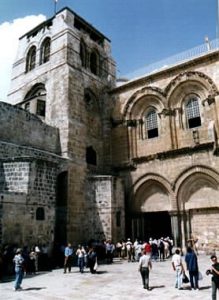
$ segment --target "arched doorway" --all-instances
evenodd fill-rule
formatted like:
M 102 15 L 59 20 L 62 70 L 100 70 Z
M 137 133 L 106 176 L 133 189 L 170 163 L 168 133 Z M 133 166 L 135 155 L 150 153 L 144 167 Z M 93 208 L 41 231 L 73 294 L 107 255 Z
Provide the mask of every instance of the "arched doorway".
M 138 237 L 143 240 L 151 238 L 159 238 L 163 237 L 172 236 L 171 224 L 171 220 L 169 212 L 171 208 L 170 203 L 169 194 L 166 188 L 159 182 L 153 179 L 149 179 L 144 182 L 138 187 L 132 200 L 130 204 L 129 211 L 129 220 L 127 228 L 127 235 L 131 236 L 133 240 Z
M 163 211 L 159 212 L 155 212 L 143 213 L 134 215 L 133 214 L 131 218 L 132 234 L 132 239 L 138 238 L 142 240 L 147 240 L 150 238 L 154 238 L 158 239 L 162 237 L 172 236 L 171 225 L 171 221 L 169 213 L 166 211 Z

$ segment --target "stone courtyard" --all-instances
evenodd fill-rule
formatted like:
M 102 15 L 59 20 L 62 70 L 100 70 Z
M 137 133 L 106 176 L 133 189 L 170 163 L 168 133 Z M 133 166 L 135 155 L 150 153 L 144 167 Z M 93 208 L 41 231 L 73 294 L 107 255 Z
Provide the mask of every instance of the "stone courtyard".
M 74 267 L 71 273 L 63 274 L 63 269 L 58 269 L 45 273 L 40 273 L 33 277 L 29 276 L 25 277 L 22 284 L 24 290 L 15 292 L 13 289 L 13 280 L 1 283 L 0 290 L 1 299 L 6 300 L 14 299 L 15 300 L 24 299 L 33 300 L 37 299 L 44 300 L 66 300 L 70 299 L 79 300 L 91 300 L 95 299 L 102 300 L 119 300 L 146 299 L 178 300 L 203 299 L 201 300 L 211 299 L 211 276 L 206 276 L 205 271 L 209 268 L 210 264 L 209 256 L 202 254 L 198 256 L 199 264 L 199 268 L 203 275 L 203 279 L 200 283 L 200 290 L 190 290 L 189 284 L 184 284 L 184 290 L 177 290 L 174 288 L 175 278 L 175 274 L 171 267 L 171 258 L 163 262 L 154 262 L 152 270 L 150 274 L 150 283 L 151 291 L 144 290 L 142 287 L 140 274 L 138 271 L 138 262 L 129 263 L 126 261 L 115 261 L 112 265 L 100 264 L 97 273 L 92 275 L 87 268 L 84 274 L 79 273 L 78 268 Z

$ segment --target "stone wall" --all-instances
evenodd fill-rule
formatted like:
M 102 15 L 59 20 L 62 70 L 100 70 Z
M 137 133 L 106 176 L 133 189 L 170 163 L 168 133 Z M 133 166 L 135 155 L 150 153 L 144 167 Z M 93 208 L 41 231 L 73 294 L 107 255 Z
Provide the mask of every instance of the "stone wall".
M 102 176 L 90 176 L 87 181 L 86 188 L 86 198 L 87 203 L 86 206 L 87 210 L 86 217 L 86 228 L 85 232 L 89 238 L 89 239 L 94 238 L 99 240 L 110 239 L 115 242 L 124 238 L 125 234 L 125 226 L 124 220 L 125 216 L 124 205 L 124 188 L 121 179 L 111 176 Z
M 19 145 L 32 147 L 33 148 L 55 153 L 60 154 L 59 130 L 44 123 L 36 116 L 22 109 L 0 101 L 0 118 L 1 122 L 0 135 L 0 141 L 5 141 Z

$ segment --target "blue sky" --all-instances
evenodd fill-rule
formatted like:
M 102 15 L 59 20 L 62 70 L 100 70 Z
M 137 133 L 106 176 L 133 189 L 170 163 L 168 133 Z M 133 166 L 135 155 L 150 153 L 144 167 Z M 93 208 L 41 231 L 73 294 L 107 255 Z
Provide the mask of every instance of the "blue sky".
M 57 11 L 66 6 L 69 7 L 99 30 L 111 40 L 112 44 L 112 54 L 117 64 L 118 76 L 125 75 L 141 68 L 147 65 L 204 43 L 205 36 L 208 36 L 210 40 L 216 38 L 217 30 L 217 4 L 218 0 L 76 0 L 58 0 L 57 7 Z M 3 23 L 12 24 L 15 19 L 21 19 L 27 16 L 40 15 L 40 21 L 43 15 L 47 18 L 53 16 L 54 10 L 54 0 L 0 0 L 0 29 L 3 29 Z M 6 61 L 0 47 L 0 66 Z M 8 33 L 7 40 L 11 39 Z M 2 88 L 0 84 L 0 94 Z

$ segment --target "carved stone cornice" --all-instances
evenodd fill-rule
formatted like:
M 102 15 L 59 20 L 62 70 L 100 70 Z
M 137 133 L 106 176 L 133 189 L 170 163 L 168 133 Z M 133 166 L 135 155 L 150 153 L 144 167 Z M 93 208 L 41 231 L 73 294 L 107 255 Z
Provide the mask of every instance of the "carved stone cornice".
M 209 95 L 206 99 L 202 100 L 202 104 L 204 107 L 207 103 L 210 107 L 211 104 L 215 103 L 215 95 Z
M 214 146 L 214 143 L 212 142 L 208 143 L 195 145 L 194 147 L 186 147 L 178 149 L 171 150 L 157 153 L 146 156 L 136 157 L 131 160 L 136 164 L 139 164 L 154 160 L 156 159 L 163 160 L 176 157 L 179 156 L 186 155 L 190 155 L 196 152 L 200 152 L 204 150 L 213 150 Z
M 205 80 L 203 81 L 207 82 L 211 90 L 212 95 L 213 94 L 217 94 L 218 92 L 218 90 L 212 79 L 205 74 L 201 72 L 195 71 L 187 71 L 181 73 L 172 80 L 167 86 L 165 90 L 165 93 L 166 95 L 170 94 L 172 90 L 182 82 L 188 81 L 194 79 L 198 81 L 199 82 Z
M 164 108 L 159 114 L 158 112 L 159 117 L 163 116 L 161 115 L 166 116 L 175 116 L 175 110 L 169 109 Z

